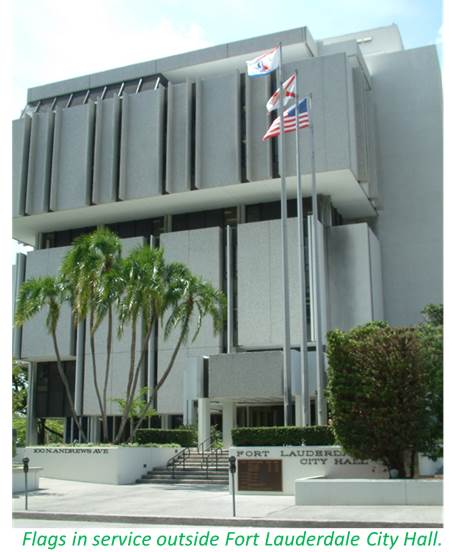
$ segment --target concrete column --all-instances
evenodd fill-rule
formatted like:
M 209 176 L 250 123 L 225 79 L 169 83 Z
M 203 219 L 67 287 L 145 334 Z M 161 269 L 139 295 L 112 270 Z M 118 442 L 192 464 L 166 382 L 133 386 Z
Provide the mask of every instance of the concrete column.
M 27 404 L 27 414 L 26 437 L 26 445 L 28 446 L 37 445 L 37 440 L 36 415 L 35 407 L 36 385 L 36 377 L 37 379 L 36 370 L 37 370 L 36 363 L 29 363 L 28 368 L 28 381 Z
M 90 442 L 94 442 L 96 443 L 100 441 L 100 428 L 99 417 L 97 416 L 90 416 L 89 419 L 89 440 Z
M 161 415 L 161 429 L 169 429 L 169 415 Z
M 231 431 L 236 425 L 236 409 L 235 405 L 233 401 L 225 401 L 221 404 L 223 405 L 222 416 L 222 423 L 223 445 L 225 449 L 232 446 L 232 438 Z
M 295 425 L 298 426 L 303 426 L 302 413 L 302 399 L 301 395 L 296 395 L 294 396 L 295 402 Z
M 206 398 L 198 398 L 198 443 L 206 442 L 210 437 L 210 400 Z

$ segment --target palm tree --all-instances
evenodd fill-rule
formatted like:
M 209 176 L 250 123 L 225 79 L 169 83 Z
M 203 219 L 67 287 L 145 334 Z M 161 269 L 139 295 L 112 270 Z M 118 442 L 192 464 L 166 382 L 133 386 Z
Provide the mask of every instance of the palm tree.
M 63 368 L 62 362 L 57 339 L 57 327 L 60 315 L 61 307 L 64 297 L 64 291 L 61 283 L 57 278 L 47 277 L 33 278 L 23 283 L 20 289 L 16 309 L 15 324 L 21 326 L 33 317 L 44 308 L 47 308 L 46 326 L 49 333 L 52 337 L 57 363 L 57 367 L 59 375 L 63 384 L 66 396 L 73 420 L 78 428 L 81 440 L 86 441 L 86 437 L 81 425 L 75 409 L 69 382 Z
M 130 411 L 135 398 L 136 389 L 150 338 L 155 324 L 162 316 L 167 307 L 174 301 L 182 290 L 182 283 L 185 279 L 188 271 L 184 265 L 177 263 L 165 264 L 162 249 L 140 246 L 132 251 L 129 256 L 122 261 L 122 285 L 123 293 L 119 303 L 119 337 L 123 334 L 124 329 L 127 324 L 131 326 L 130 361 L 126 393 L 126 398 L 122 400 L 122 417 L 116 437 L 114 442 L 119 442 L 122 438 L 125 427 L 130 417 Z M 137 327 L 138 321 L 142 321 L 143 328 L 139 359 L 136 360 Z
M 108 229 L 102 228 L 95 231 L 90 234 L 83 235 L 75 240 L 72 247 L 65 257 L 61 267 L 61 275 L 72 309 L 75 324 L 88 320 L 89 324 L 89 337 L 94 387 L 102 419 L 103 440 L 108 442 L 107 395 L 111 365 L 113 330 L 113 308 L 121 293 L 120 263 L 121 255 L 121 243 L 117 235 Z M 107 316 L 106 361 L 102 393 L 98 381 L 95 337 L 96 331 Z
M 180 279 L 170 294 L 169 307 L 171 311 L 164 328 L 165 340 L 169 337 L 174 329 L 180 328 L 179 335 L 173 353 L 165 370 L 151 393 L 149 400 L 145 406 L 133 430 L 130 440 L 131 441 L 147 415 L 147 411 L 151 406 L 159 390 L 164 384 L 172 369 L 181 346 L 187 342 L 193 326 L 192 343 L 196 339 L 200 331 L 203 320 L 207 315 L 212 318 L 214 335 L 221 331 L 225 319 L 226 305 L 226 299 L 223 292 L 213 287 L 210 283 L 205 281 L 200 277 L 192 274 L 185 266 Z

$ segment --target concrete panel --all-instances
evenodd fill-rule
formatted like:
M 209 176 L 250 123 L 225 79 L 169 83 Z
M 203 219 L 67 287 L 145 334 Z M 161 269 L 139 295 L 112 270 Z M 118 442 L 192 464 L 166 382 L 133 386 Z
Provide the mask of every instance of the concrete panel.
M 196 274 L 200 275 L 215 286 L 221 288 L 222 283 L 221 228 L 210 228 L 206 229 L 161 234 L 160 243 L 164 249 L 167 262 L 183 262 Z M 186 366 L 195 362 L 187 360 L 221 352 L 222 342 L 222 335 L 214 336 L 212 322 L 208 316 L 203 322 L 199 334 L 195 341 L 191 341 L 196 327 L 193 321 L 188 342 L 181 348 L 171 373 L 158 394 L 158 412 L 171 414 L 183 412 L 183 385 Z M 166 369 L 180 333 L 175 330 L 165 342 L 162 328 L 159 328 L 157 373 L 159 379 Z
M 25 208 L 27 181 L 27 175 L 29 152 L 30 142 L 31 120 L 30 116 L 25 118 L 13 121 L 12 126 L 12 213 L 13 217 L 21 216 L 25 214 Z
M 368 177 L 368 193 L 369 197 L 374 199 L 377 207 L 381 209 L 382 205 L 382 199 L 378 184 L 378 177 L 377 173 L 378 169 L 377 156 L 377 137 L 376 139 L 377 126 L 375 118 L 375 109 L 373 95 L 373 91 L 368 91 L 366 94 L 367 120 L 368 144 L 367 143 Z
M 118 96 L 98 102 L 96 108 L 95 141 L 94 146 L 94 165 L 92 199 L 93 204 L 112 202 L 116 200 L 117 196 L 118 177 L 120 124 L 120 100 Z
M 14 325 L 15 309 L 16 303 L 18 296 L 19 289 L 24 280 L 25 275 L 26 255 L 19 253 L 16 256 L 16 263 L 13 267 L 12 282 L 12 310 L 13 332 L 12 349 L 13 358 L 19 359 L 21 355 L 22 328 L 18 327 Z
M 177 356 L 170 373 L 158 394 L 157 409 L 160 414 L 182 414 L 184 411 L 184 386 L 185 374 L 188 369 L 194 366 L 196 362 L 204 356 L 216 355 L 221 350 L 219 346 L 213 346 L 197 347 L 187 346 L 181 348 Z M 158 354 L 158 380 L 167 367 L 173 353 L 173 349 L 159 349 Z
M 167 132 L 166 161 L 166 192 L 173 193 L 191 190 L 191 141 L 192 125 L 191 102 L 191 90 L 192 86 L 191 82 L 187 82 L 174 85 L 170 83 L 168 87 Z
M 241 182 L 240 104 L 240 93 L 239 72 L 234 72 L 228 75 L 209 78 L 197 82 L 196 89 L 196 127 L 195 176 L 195 183 L 197 188 L 201 189 L 217 187 Z
M 330 314 L 330 329 L 339 328 L 346 331 L 354 326 L 368 322 L 373 319 L 372 306 L 372 290 L 369 251 L 369 230 L 366 223 L 343 226 L 339 226 L 328 228 L 328 249 L 329 275 L 328 279 Z M 378 257 L 376 257 L 375 269 L 378 270 Z M 380 313 L 379 302 L 377 308 Z M 378 276 L 376 282 L 378 287 Z
M 414 324 L 422 320 L 420 312 L 427 303 L 441 303 L 443 299 L 442 202 L 442 95 L 439 63 L 435 47 L 431 46 L 384 55 L 370 57 L 369 62 L 374 82 L 375 115 L 377 126 L 378 177 L 384 208 L 379 214 L 377 232 L 381 245 L 382 255 L 385 319 L 393 325 L 405 325 Z
M 237 253 L 238 281 L 237 303 L 238 323 L 238 341 L 240 345 L 272 344 L 271 325 L 271 279 L 270 275 L 271 257 L 270 245 L 271 221 L 238 225 L 237 233 L 238 237 Z
M 246 77 L 245 82 L 246 89 L 245 94 L 246 138 L 246 148 L 247 180 L 252 181 L 272 178 L 272 141 L 263 142 L 261 138 L 264 134 L 269 126 L 272 120 L 276 115 L 275 111 L 272 116 L 266 117 L 265 106 L 271 95 L 271 82 L 270 75 L 262 78 L 250 78 Z
M 52 161 L 51 189 L 50 206 L 51 210 L 71 209 L 85 206 L 90 204 L 92 180 L 93 146 L 95 107 L 93 101 L 86 104 L 57 110 L 55 117 L 54 146 Z
M 216 398 L 259 399 L 274 398 L 279 398 L 283 396 L 283 360 L 281 351 L 268 351 L 217 355 L 209 358 L 209 398 Z
M 47 332 L 45 320 L 47 313 L 47 308 L 23 326 L 22 335 L 22 346 L 21 357 L 30 361 L 47 360 L 56 360 L 51 336 Z M 37 277 L 46 276 L 53 276 L 57 274 L 64 256 L 70 248 L 60 247 L 51 249 L 32 251 L 27 254 L 26 269 L 26 280 Z M 61 310 L 60 318 L 57 331 L 58 344 L 62 359 L 68 359 L 74 358 L 73 351 L 73 326 L 71 320 L 71 313 L 69 305 L 64 305 Z
M 237 250 L 238 274 L 238 295 L 237 299 L 238 317 L 238 345 L 245 347 L 282 346 L 283 340 L 282 252 L 280 220 L 238 225 L 238 246 Z M 300 342 L 300 317 L 297 219 L 288 219 L 288 236 L 291 343 L 297 346 Z
M 350 68 L 345 54 L 341 53 L 323 57 L 303 60 L 303 61 L 285 65 L 283 74 L 289 76 L 296 68 L 298 71 L 300 96 L 312 94 L 311 113 L 314 124 L 316 170 L 319 172 L 349 168 L 356 174 L 357 167 L 353 165 L 351 151 L 356 147 L 353 131 L 350 127 L 354 125 L 354 117 L 353 110 L 350 104 L 353 100 L 349 87 L 348 80 Z M 311 148 L 310 133 L 308 129 L 300 130 L 301 166 L 302 174 L 309 174 L 311 170 Z M 285 140 L 286 175 L 294 176 L 296 172 L 295 145 L 296 137 L 294 132 L 286 135 Z
M 381 260 L 381 251 L 380 244 L 377 238 L 370 228 L 368 229 L 369 249 L 370 263 L 371 285 L 372 307 L 372 316 L 373 320 L 383 320 L 384 316 L 383 299 L 382 265 Z
M 194 273 L 218 288 L 222 288 L 222 265 L 221 228 L 210 228 L 162 234 L 160 238 L 160 244 L 165 253 L 166 262 L 182 262 Z M 208 316 L 203 322 L 197 339 L 188 346 L 193 348 L 214 347 L 221 346 L 221 336 L 214 336 L 212 322 Z M 173 332 L 165 343 L 162 332 L 159 332 L 159 349 L 172 349 L 178 338 L 178 332 Z
M 318 273 L 320 292 L 320 304 L 321 326 L 323 344 L 326 343 L 326 337 L 328 326 L 328 301 L 327 260 L 325 227 L 317 220 L 318 238 L 319 269 Z M 312 216 L 307 218 L 309 240 L 310 244 L 309 251 L 309 266 L 312 267 L 309 273 L 309 286 L 311 290 L 310 297 L 311 319 L 311 329 L 312 340 L 315 340 L 316 330 L 316 314 L 317 304 L 314 298 L 316 297 L 316 283 L 315 279 L 317 275 L 313 267 L 313 231 Z
M 357 162 L 357 177 L 359 181 L 367 182 L 368 176 L 368 123 L 366 91 L 367 84 L 363 75 L 359 68 L 354 67 L 352 70 L 352 80 L 347 79 L 354 97 L 354 102 L 349 105 L 354 107 L 354 135 L 356 148 L 351 152 L 354 156 L 353 163 Z
M 150 90 L 134 95 L 126 95 L 122 100 L 121 142 L 119 196 L 122 200 L 160 195 L 162 188 L 163 164 L 163 125 L 164 91 L 161 87 L 156 90 Z
M 32 116 L 29 160 L 28 164 L 27 181 L 26 208 L 26 214 L 36 214 L 47 212 L 49 208 L 49 192 L 51 172 L 51 162 L 53 138 L 54 126 L 54 114 L 50 112 L 44 113 L 34 113 Z

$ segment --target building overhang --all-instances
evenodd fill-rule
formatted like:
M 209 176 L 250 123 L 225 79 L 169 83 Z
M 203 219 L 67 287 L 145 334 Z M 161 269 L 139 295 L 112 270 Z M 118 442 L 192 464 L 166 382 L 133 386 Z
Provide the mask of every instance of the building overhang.
M 28 244 L 35 245 L 36 237 L 39 233 L 58 231 L 90 226 L 150 218 L 173 214 L 177 214 L 222 208 L 237 205 L 245 205 L 280 200 L 280 179 L 267 180 L 237 184 L 214 188 L 177 193 L 109 203 L 59 211 L 19 217 L 13 219 L 13 238 Z M 376 216 L 376 211 L 363 189 L 349 169 L 318 173 L 317 178 L 317 190 L 319 194 L 330 196 L 333 205 L 346 220 L 353 220 Z M 302 175 L 302 188 L 304 197 L 311 195 L 311 174 Z M 287 191 L 289 199 L 296 197 L 296 177 L 287 177 Z

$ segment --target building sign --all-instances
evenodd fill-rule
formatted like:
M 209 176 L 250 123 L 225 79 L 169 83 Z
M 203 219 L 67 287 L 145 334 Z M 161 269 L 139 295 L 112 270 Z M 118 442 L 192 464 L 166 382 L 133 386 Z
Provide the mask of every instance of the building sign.
M 229 452 L 236 457 L 239 468 L 238 487 L 239 492 L 248 491 L 252 492 L 275 491 L 290 495 L 295 493 L 295 481 L 302 478 L 319 477 L 334 479 L 381 478 L 388 478 L 388 473 L 384 465 L 372 461 L 355 459 L 344 452 L 340 446 L 334 445 L 332 446 L 250 446 L 232 447 Z M 274 479 L 278 477 L 271 467 L 275 465 L 280 465 L 280 478 L 281 482 L 280 486 Z
M 41 448 L 32 448 L 33 453 L 38 454 L 54 455 L 56 454 L 91 455 L 105 454 L 109 454 L 110 449 L 106 448 L 95 448 L 97 447 L 90 448 L 86 447 L 76 448 L 78 447 L 70 448 L 64 448 L 56 447 L 50 448 L 45 447 Z
M 238 460 L 237 464 L 238 482 L 238 490 L 243 491 L 275 491 L 282 492 L 283 488 L 282 481 L 282 460 Z

